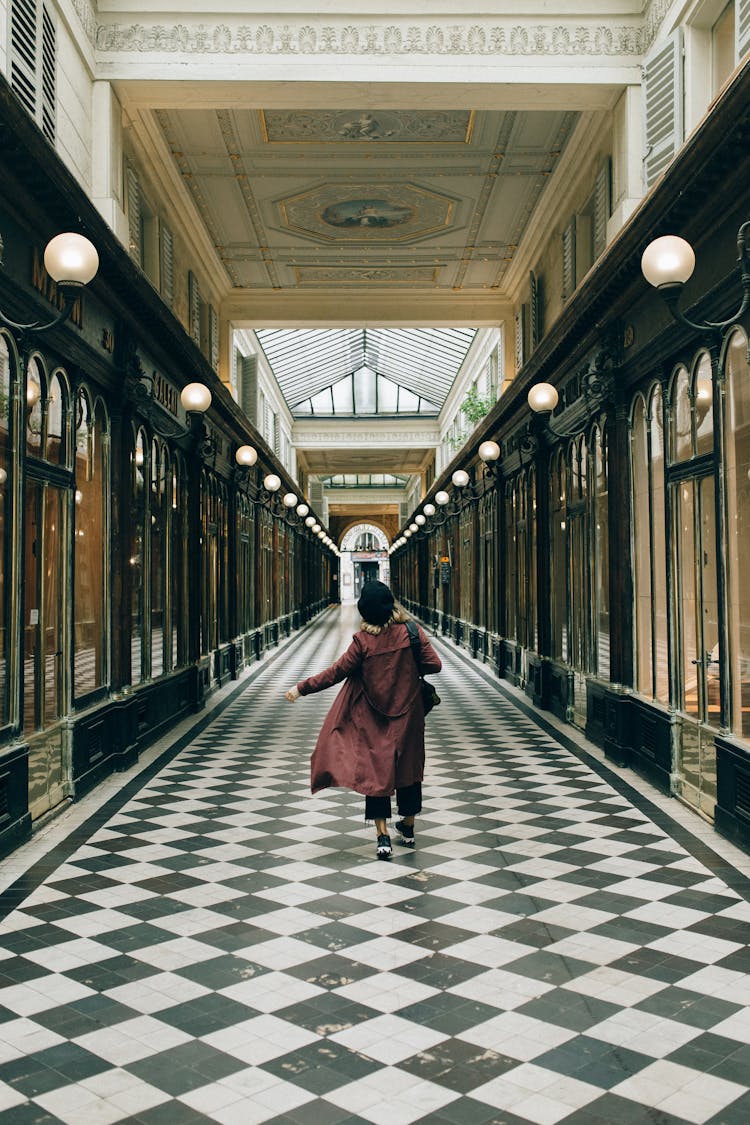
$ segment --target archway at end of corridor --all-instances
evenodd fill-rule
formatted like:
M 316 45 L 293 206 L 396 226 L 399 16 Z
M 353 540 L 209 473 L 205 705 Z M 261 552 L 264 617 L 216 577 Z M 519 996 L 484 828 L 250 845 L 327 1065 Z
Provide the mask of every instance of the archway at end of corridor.
M 343 536 L 340 547 L 340 594 L 342 603 L 356 601 L 359 597 L 362 586 L 366 581 L 379 580 L 388 583 L 390 578 L 388 547 L 388 538 L 382 529 L 371 523 L 357 523 L 350 527 Z

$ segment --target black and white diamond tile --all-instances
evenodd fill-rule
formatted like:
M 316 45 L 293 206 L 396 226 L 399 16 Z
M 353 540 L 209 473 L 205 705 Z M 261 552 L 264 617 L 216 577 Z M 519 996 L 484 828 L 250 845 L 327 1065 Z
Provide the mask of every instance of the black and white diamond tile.
M 181 749 L 124 791 L 73 845 L 49 854 L 27 896 L 10 886 L 0 907 L 0 1122 L 164 1125 L 370 1122 L 380 1125 L 434 1123 L 744 1125 L 750 1120 L 750 909 L 741 873 L 731 873 L 652 805 L 472 668 L 451 648 L 443 649 L 442 706 L 429 717 L 425 813 L 418 821 L 416 851 L 398 848 L 391 864 L 378 862 L 359 796 L 340 791 L 308 795 L 308 756 L 333 692 L 288 705 L 282 697 L 287 685 L 331 662 L 345 646 L 356 619 L 348 610 L 329 612 L 235 694 Z

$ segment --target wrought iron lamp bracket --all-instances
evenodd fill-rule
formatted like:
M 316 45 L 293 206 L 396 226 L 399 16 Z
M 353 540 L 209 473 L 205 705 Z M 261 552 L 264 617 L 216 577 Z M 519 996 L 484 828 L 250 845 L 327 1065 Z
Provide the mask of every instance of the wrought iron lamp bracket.
M 742 293 L 742 297 L 738 309 L 732 316 L 720 321 L 693 321 L 680 310 L 679 301 L 685 284 L 681 281 L 669 282 L 659 286 L 658 290 L 675 320 L 682 325 L 694 331 L 711 334 L 719 342 L 741 319 L 750 308 L 750 258 L 748 244 L 750 237 L 750 220 L 740 225 L 737 234 L 738 263 Z

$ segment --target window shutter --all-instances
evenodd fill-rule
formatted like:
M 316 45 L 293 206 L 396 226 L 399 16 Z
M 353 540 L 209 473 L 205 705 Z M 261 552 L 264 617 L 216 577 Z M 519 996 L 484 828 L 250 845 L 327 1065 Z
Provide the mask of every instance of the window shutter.
M 563 273 L 562 294 L 564 302 L 570 297 L 575 288 L 576 264 L 575 259 L 576 227 L 574 215 L 562 233 L 562 255 Z
M 209 317 L 209 361 L 213 369 L 218 372 L 219 362 L 219 319 L 216 309 L 211 305 L 209 305 L 208 313 Z
M 597 259 L 606 247 L 607 225 L 611 212 L 611 163 L 608 156 L 600 165 L 596 177 L 594 197 L 594 230 L 593 234 L 594 256 Z
M 173 307 L 174 301 L 174 242 L 171 230 L 165 223 L 160 222 L 159 231 L 160 277 L 160 287 L 162 298 L 169 307 Z
M 257 355 L 240 356 L 241 374 L 239 389 L 240 405 L 248 418 L 253 424 L 258 425 L 258 385 L 257 370 L 258 364 Z
M 735 7 L 735 34 L 736 58 L 737 64 L 750 50 L 750 0 L 736 0 Z
M 42 9 L 41 102 L 41 125 L 44 134 L 49 141 L 54 143 L 56 132 L 56 28 L 46 4 Z
M 201 307 L 201 302 L 200 291 L 197 279 L 192 271 L 188 271 L 188 297 L 189 333 L 194 342 L 200 347 L 201 337 L 200 313 Z
M 273 449 L 277 456 L 280 455 L 280 422 L 278 413 L 274 412 L 273 415 Z
M 141 211 L 140 182 L 136 171 L 129 163 L 126 167 L 126 193 L 128 217 L 129 243 L 129 251 L 132 258 L 140 265 L 142 261 L 142 234 Z
M 532 352 L 538 346 L 543 334 L 542 282 L 532 270 L 530 276 L 530 326 L 531 348 Z
M 526 306 L 522 305 L 517 312 L 515 316 L 515 348 L 516 370 L 520 370 L 526 358 L 525 351 Z
M 399 503 L 399 517 L 400 525 L 403 526 L 406 524 L 409 514 L 410 510 L 408 504 L 404 503 Z
M 11 85 L 14 92 L 31 115 L 36 118 L 37 96 L 36 64 L 37 54 L 37 0 L 13 0 L 11 7 L 11 51 L 10 55 L 11 75 Z
M 324 487 L 322 481 L 318 480 L 311 480 L 309 483 L 309 491 L 310 503 L 317 514 L 321 513 L 323 504 L 323 495 Z
M 644 169 L 645 187 L 650 187 L 659 177 L 672 160 L 683 138 L 683 66 L 681 29 L 677 28 L 672 34 L 644 64 L 643 77 L 645 142 Z

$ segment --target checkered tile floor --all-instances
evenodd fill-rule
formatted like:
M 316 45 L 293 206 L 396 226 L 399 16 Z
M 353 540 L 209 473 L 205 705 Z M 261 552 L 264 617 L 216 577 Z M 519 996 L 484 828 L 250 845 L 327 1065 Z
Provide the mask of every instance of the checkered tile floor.
M 347 644 L 355 622 L 352 610 L 333 610 L 233 695 L 179 752 L 131 783 L 77 834 L 34 869 L 38 875 L 5 892 L 0 947 L 0 1122 L 83 1125 L 125 1121 L 144 1125 L 365 1122 L 406 1125 L 412 1122 L 671 1125 L 678 1122 L 745 1125 L 750 1121 L 750 909 L 745 880 L 721 877 L 644 799 L 519 707 L 447 646 L 439 685 L 443 703 L 428 719 L 428 772 L 415 852 L 399 847 L 391 864 L 374 860 L 374 832 L 362 825 L 362 799 L 345 791 L 308 795 L 308 754 L 333 692 L 286 704 L 285 687 L 330 662 Z

